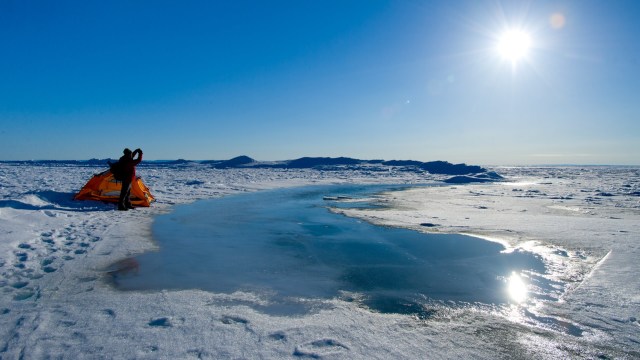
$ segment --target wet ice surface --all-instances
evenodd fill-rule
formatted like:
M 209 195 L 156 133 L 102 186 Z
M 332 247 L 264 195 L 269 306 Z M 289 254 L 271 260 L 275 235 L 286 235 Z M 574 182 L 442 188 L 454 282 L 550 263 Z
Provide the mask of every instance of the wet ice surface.
M 328 211 L 327 206 L 363 208 L 376 205 L 368 197 L 376 192 L 393 189 L 388 186 L 318 186 L 276 190 L 203 201 L 177 208 L 173 213 L 158 217 L 152 228 L 160 250 L 140 256 L 133 260 L 136 271 L 113 272 L 116 286 L 124 290 L 198 289 L 231 294 L 238 291 L 268 294 L 272 307 L 259 309 L 268 312 L 303 312 L 305 308 L 296 303 L 297 298 L 312 299 L 353 298 L 372 310 L 387 313 L 411 313 L 426 317 L 431 311 L 433 301 L 463 303 L 503 304 L 524 300 L 527 292 L 525 284 L 515 295 L 513 283 L 521 274 L 527 278 L 536 277 L 539 284 L 551 290 L 550 282 L 543 277 L 545 266 L 539 255 L 523 250 L 507 251 L 502 244 L 474 237 L 455 234 L 426 234 L 411 230 L 377 226 Z M 543 292 L 538 297 L 548 296 Z

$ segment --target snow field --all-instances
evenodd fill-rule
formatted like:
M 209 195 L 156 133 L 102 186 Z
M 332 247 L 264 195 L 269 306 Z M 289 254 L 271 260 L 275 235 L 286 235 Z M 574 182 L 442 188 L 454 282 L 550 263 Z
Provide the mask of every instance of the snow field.
M 357 303 L 337 300 L 317 302 L 315 311 L 305 316 L 271 316 L 256 311 L 254 305 L 268 301 L 247 293 L 217 294 L 202 291 L 118 292 L 109 283 L 108 270 L 119 261 L 155 248 L 150 231 L 154 215 L 169 212 L 172 205 L 241 192 L 287 186 L 339 183 L 428 183 L 441 178 L 408 172 L 387 172 L 245 169 L 216 170 L 205 166 L 139 167 L 139 172 L 158 200 L 151 208 L 117 213 L 113 205 L 71 201 L 73 195 L 100 167 L 0 164 L 0 358 L 270 358 L 375 359 L 404 358 L 640 358 L 640 280 L 637 276 L 640 232 L 640 169 L 634 168 L 493 168 L 509 180 L 503 183 L 422 188 L 382 195 L 381 200 L 394 206 L 383 210 L 336 210 L 377 223 L 438 232 L 468 233 L 501 241 L 513 247 L 539 247 L 567 285 L 558 298 L 526 307 L 497 309 L 442 307 L 434 318 L 426 320 L 393 314 L 378 314 L 359 307 Z

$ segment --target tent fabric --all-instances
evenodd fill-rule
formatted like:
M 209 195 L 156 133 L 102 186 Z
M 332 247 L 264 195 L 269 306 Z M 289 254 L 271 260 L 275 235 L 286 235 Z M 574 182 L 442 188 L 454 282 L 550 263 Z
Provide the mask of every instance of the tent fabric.
M 74 197 L 75 200 L 93 200 L 116 203 L 119 201 L 119 197 L 122 186 L 122 182 L 116 180 L 109 169 L 104 172 L 94 175 Z M 155 199 L 151 194 L 149 189 L 139 176 L 131 185 L 131 203 L 135 206 L 149 207 Z

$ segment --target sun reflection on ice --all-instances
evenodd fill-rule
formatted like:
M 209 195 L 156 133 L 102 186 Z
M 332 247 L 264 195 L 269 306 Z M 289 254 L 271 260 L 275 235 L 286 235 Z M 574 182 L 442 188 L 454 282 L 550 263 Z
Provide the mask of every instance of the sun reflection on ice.
M 528 295 L 527 286 L 520 276 L 520 275 L 515 272 L 513 272 L 507 281 L 507 289 L 510 299 L 515 302 L 519 304 L 523 302 L 527 299 Z

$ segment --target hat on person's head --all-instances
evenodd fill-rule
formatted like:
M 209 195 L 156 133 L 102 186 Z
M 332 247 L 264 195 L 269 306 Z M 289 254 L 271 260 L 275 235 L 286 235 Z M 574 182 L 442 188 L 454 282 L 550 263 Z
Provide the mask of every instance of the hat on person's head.
M 125 148 L 123 151 L 124 154 L 131 154 L 132 152 L 129 148 Z

